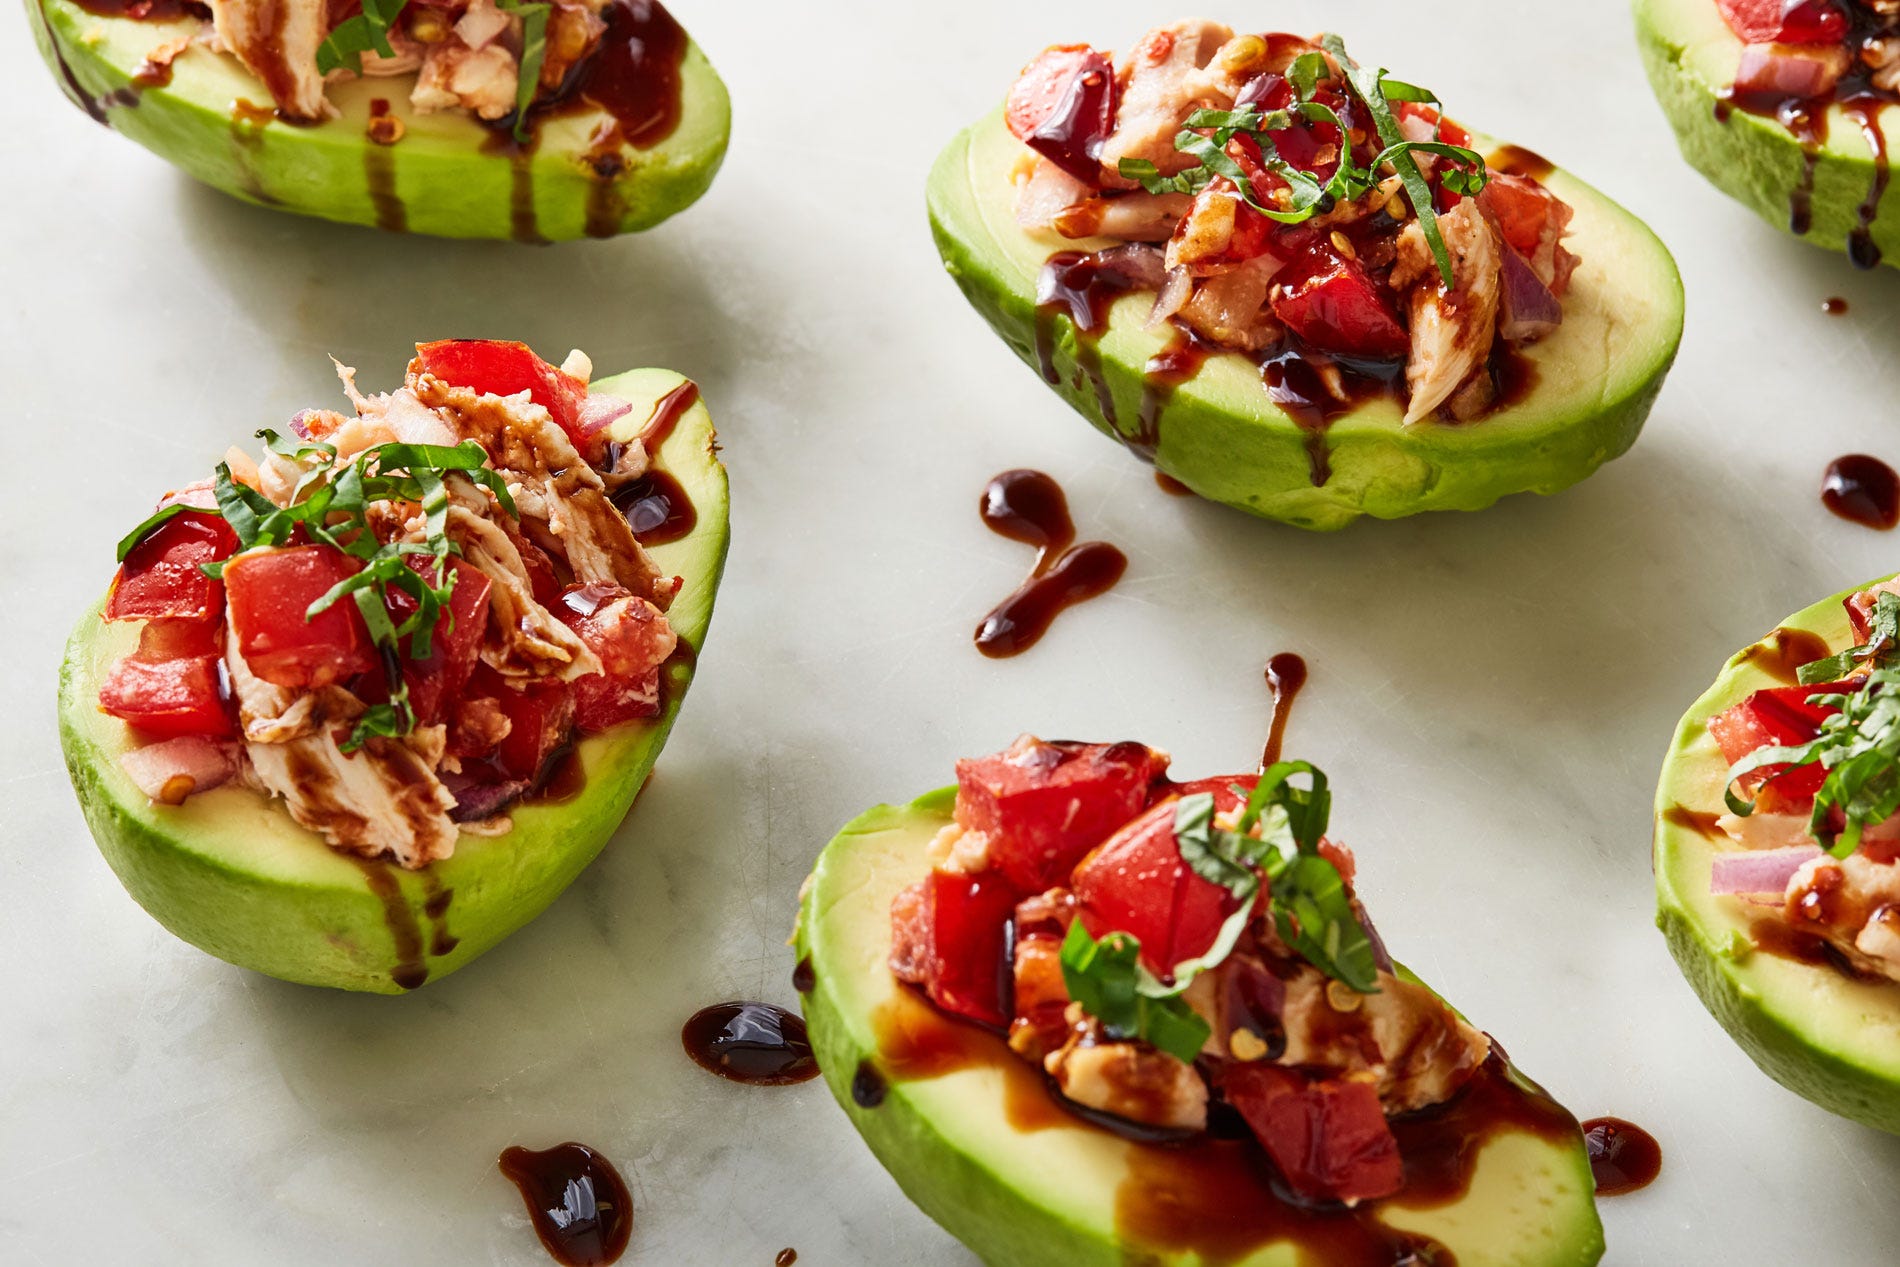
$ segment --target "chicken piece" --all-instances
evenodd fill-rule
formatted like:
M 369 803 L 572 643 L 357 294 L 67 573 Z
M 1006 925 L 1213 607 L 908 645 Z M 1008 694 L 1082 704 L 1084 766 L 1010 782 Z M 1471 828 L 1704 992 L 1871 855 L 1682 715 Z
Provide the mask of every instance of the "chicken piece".
M 1821 937 L 1837 949 L 1854 969 L 1900 982 L 1900 865 L 1873 859 L 1861 851 L 1839 860 L 1824 855 L 1803 865 L 1789 881 L 1783 908 L 1784 917 L 1795 931 Z
M 1194 165 L 1195 159 L 1176 150 L 1173 143 L 1184 118 L 1196 108 L 1227 108 L 1233 99 L 1213 92 L 1201 73 L 1233 34 L 1231 28 L 1209 20 L 1191 19 L 1152 29 L 1119 61 L 1120 97 L 1115 130 L 1104 143 L 1100 160 L 1107 171 L 1116 172 L 1121 158 L 1147 159 L 1166 175 Z
M 1046 158 L 1038 158 L 1032 163 L 1025 163 L 1013 179 L 1016 186 L 1015 210 L 1019 226 L 1028 231 L 1054 229 L 1060 216 L 1091 200 L 1091 188 Z
M 612 582 L 665 610 L 675 590 L 669 578 L 663 578 L 635 538 L 625 516 L 609 501 L 604 483 L 545 409 L 521 397 L 496 398 L 420 373 L 408 385 L 422 403 L 437 411 L 459 437 L 477 440 L 488 453 L 491 465 L 503 476 L 520 513 L 522 530 L 531 540 L 563 558 L 579 583 Z
M 1069 1031 L 1065 1014 L 1070 1001 L 1060 962 L 1060 937 L 1044 933 L 1020 939 L 1015 948 L 1012 965 L 1014 1014 L 1007 1037 L 1011 1049 L 1026 1058 L 1038 1061 L 1063 1044 Z
M 305 122 L 319 121 L 330 112 L 316 60 L 318 49 L 328 35 L 330 26 L 327 0 L 210 0 L 215 32 L 220 43 L 261 80 L 280 111 L 289 118 Z
M 1245 352 L 1258 352 L 1280 340 L 1284 330 L 1266 302 L 1273 274 L 1278 270 L 1279 260 L 1264 255 L 1237 268 L 1201 280 L 1176 316 L 1203 338 L 1227 348 Z
M 1207 1086 L 1192 1065 L 1144 1044 L 1105 1039 L 1098 1024 L 1074 1003 L 1069 1008 L 1070 1035 L 1067 1043 L 1044 1059 L 1044 1069 L 1056 1082 L 1062 1094 L 1079 1105 L 1142 1124 L 1194 1131 L 1206 1126 Z
M 516 56 L 500 43 L 491 43 L 478 50 L 471 50 L 457 38 L 427 46 L 410 100 L 414 109 L 424 113 L 463 107 L 485 120 L 498 120 L 515 110 L 518 76 Z
M 546 52 L 538 81 L 540 89 L 547 91 L 558 89 L 574 66 L 591 54 L 598 46 L 607 29 L 606 24 L 593 9 L 583 4 L 559 3 L 551 13 L 546 34 Z
M 464 560 L 480 570 L 491 582 L 488 611 L 488 631 L 482 643 L 482 659 L 504 677 L 573 679 L 602 671 L 600 661 L 579 636 L 538 602 L 518 544 L 489 513 L 488 495 L 460 479 L 448 482 L 450 501 L 448 535 L 461 549 Z
M 1392 287 L 1407 295 L 1411 343 L 1406 369 L 1410 398 L 1404 421 L 1408 426 L 1431 416 L 1475 373 L 1483 373 L 1495 337 L 1500 293 L 1501 243 L 1497 230 L 1472 200 L 1463 201 L 1452 211 L 1436 218 L 1451 260 L 1454 286 L 1446 290 L 1418 220 L 1410 220 L 1400 234 L 1397 263 L 1391 276 Z
M 1177 224 L 1193 205 L 1190 195 L 1174 193 L 1157 195 L 1135 192 L 1108 198 L 1089 198 L 1058 213 L 1051 226 L 1065 238 L 1103 236 L 1127 241 L 1162 242 L 1170 238 Z
M 1423 987 L 1380 971 L 1377 994 L 1362 995 L 1305 964 L 1286 984 L 1281 1019 L 1287 1042 L 1281 1064 L 1318 1067 L 1347 1074 L 1368 1073 L 1375 1079 L 1381 1101 L 1388 1113 L 1404 1112 L 1442 1102 L 1460 1088 L 1489 1052 L 1489 1040 Z

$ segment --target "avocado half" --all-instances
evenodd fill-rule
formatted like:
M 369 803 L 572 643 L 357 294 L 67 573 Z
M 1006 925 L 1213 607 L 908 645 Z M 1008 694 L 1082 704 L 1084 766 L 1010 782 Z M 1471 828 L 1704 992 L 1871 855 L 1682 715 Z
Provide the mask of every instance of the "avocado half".
M 1067 314 L 1056 316 L 1049 348 L 1054 389 L 1099 430 L 1128 444 L 1148 417 L 1159 434 L 1153 464 L 1201 496 L 1254 514 L 1309 529 L 1336 530 L 1362 515 L 1391 519 L 1429 510 L 1476 510 L 1516 491 L 1555 492 L 1580 480 L 1633 444 L 1677 351 L 1683 319 L 1683 293 L 1673 258 L 1645 225 L 1587 185 L 1559 169 L 1542 179 L 1576 210 L 1570 243 L 1581 257 L 1558 331 L 1523 350 L 1536 372 L 1535 385 L 1522 400 L 1472 423 L 1402 425 L 1402 408 L 1390 398 L 1370 401 L 1334 420 L 1325 437 L 1332 472 L 1322 487 L 1312 484 L 1308 433 L 1270 401 L 1255 363 L 1239 354 L 1214 355 L 1187 382 L 1146 401 L 1145 363 L 1167 344 L 1168 330 L 1143 330 L 1153 297 L 1135 293 L 1118 299 L 1093 351 L 1081 347 Z M 969 301 L 1025 363 L 1038 366 L 1036 283 L 1045 260 L 1058 249 L 1089 251 L 1113 244 L 1106 238 L 1071 240 L 1024 231 L 1016 221 L 1010 173 L 1022 149 L 998 111 L 954 138 L 935 163 L 927 188 L 931 224 L 944 264 Z M 1479 137 L 1472 146 L 1489 153 L 1496 145 Z
M 453 856 L 414 872 L 337 853 L 259 792 L 229 784 L 194 796 L 178 807 L 153 804 L 126 775 L 118 759 L 133 746 L 128 726 L 98 709 L 98 687 L 114 662 L 138 642 L 133 622 L 105 623 L 97 605 L 83 617 L 68 643 L 60 684 L 60 731 L 68 772 L 99 849 L 134 899 L 175 935 L 228 962 L 289 981 L 390 994 L 448 974 L 485 952 L 545 909 L 599 853 L 623 820 L 654 765 L 683 700 L 706 632 L 728 545 L 728 491 L 709 413 L 696 403 L 662 445 L 654 464 L 674 476 L 692 497 L 698 523 L 688 537 L 649 549 L 659 570 L 686 579 L 668 614 L 679 640 L 695 654 L 676 656 L 663 671 L 663 711 L 658 717 L 581 740 L 575 749 L 585 781 L 571 800 L 522 804 L 510 811 L 515 826 L 503 837 L 459 836 Z M 618 440 L 632 439 L 659 399 L 686 380 L 672 371 L 645 368 L 596 382 L 594 388 L 632 401 L 635 409 L 612 428 Z
M 1774 643 L 1774 634 L 1730 659 L 1715 682 L 1682 717 L 1662 769 L 1655 805 L 1654 856 L 1659 925 L 1678 964 L 1705 1005 L 1764 1072 L 1794 1092 L 1835 1113 L 1886 1131 L 1900 1133 L 1900 984 L 1858 982 L 1825 965 L 1812 965 L 1757 949 L 1749 934 L 1750 920 L 1742 903 L 1710 893 L 1712 863 L 1719 842 L 1696 824 L 1695 815 L 1710 823 L 1721 812 L 1728 764 L 1707 728 L 1708 720 L 1758 689 L 1788 684 L 1760 667 Z M 1789 617 L 1780 628 L 1818 634 L 1834 649 L 1854 642 L 1841 600 L 1865 586 L 1856 586 Z
M 1793 134 L 1776 120 L 1741 111 L 1719 109 L 1718 94 L 1733 84 L 1745 43 L 1728 28 L 1714 0 L 1634 0 L 1638 40 L 1651 85 L 1676 134 L 1684 159 L 1718 188 L 1783 230 L 1796 231 L 1791 221 L 1791 199 L 1803 185 L 1808 158 Z M 1874 152 L 1858 123 L 1833 106 L 1828 111 L 1826 140 L 1815 152 L 1806 240 L 1841 252 L 1849 249 L 1850 238 L 1864 232 L 1888 263 L 1900 249 L 1900 223 L 1888 214 L 1900 206 L 1900 193 L 1889 187 L 1871 208 L 1862 207 L 1880 179 Z
M 1002 1050 L 1003 1059 L 909 1080 L 881 1063 L 877 1017 L 905 1008 L 929 1010 L 898 985 L 889 967 L 891 901 L 929 872 L 928 843 L 951 818 L 956 789 L 946 787 L 904 806 L 878 806 L 849 823 L 820 855 L 802 898 L 795 943 L 810 1039 L 830 1089 L 874 1153 L 915 1203 L 992 1267 L 1057 1263 L 1082 1267 L 1201 1263 L 1197 1255 L 1134 1243 L 1117 1230 L 1117 1192 L 1143 1161 L 1168 1167 L 1167 1151 L 1132 1143 L 1056 1111 L 1023 1130 L 1005 1105 L 1027 1096 L 1049 1104 L 1040 1076 L 993 1037 L 965 1025 L 955 1029 Z M 1564 1148 L 1529 1133 L 1499 1133 L 1485 1145 L 1468 1192 L 1450 1204 L 1408 1210 L 1401 1199 L 1380 1207 L 1390 1227 L 1430 1237 L 1451 1250 L 1462 1267 L 1532 1267 L 1597 1263 L 1604 1246 L 1583 1138 Z M 1245 1267 L 1293 1267 L 1306 1261 L 1298 1245 L 1280 1241 L 1243 1251 Z M 853 1084 L 866 1064 L 884 1081 L 883 1101 L 866 1108 L 853 1096 Z
M 697 45 L 689 43 L 681 67 L 681 110 L 677 129 L 651 149 L 621 148 L 615 162 L 589 162 L 590 134 L 611 117 L 598 110 L 539 119 L 538 140 L 529 150 L 511 147 L 505 136 L 461 113 L 412 114 L 406 97 L 412 77 L 334 83 L 327 93 L 341 114 L 314 127 L 273 120 L 269 92 L 232 56 L 196 45 L 176 57 L 169 83 L 141 86 L 140 65 L 155 46 L 200 27 L 196 18 L 167 21 L 98 17 L 69 0 L 26 0 L 35 42 L 66 92 L 92 115 L 199 179 L 244 201 L 337 221 L 446 237 L 554 241 L 645 230 L 690 205 L 708 189 L 728 146 L 730 111 L 727 89 Z M 394 145 L 376 144 L 366 135 L 376 100 L 406 128 Z

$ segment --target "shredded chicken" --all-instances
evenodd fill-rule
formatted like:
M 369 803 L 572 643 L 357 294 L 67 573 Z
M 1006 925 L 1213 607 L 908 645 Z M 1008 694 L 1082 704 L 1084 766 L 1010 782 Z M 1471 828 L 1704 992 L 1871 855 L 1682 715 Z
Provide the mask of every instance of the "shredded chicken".
M 1080 1005 L 1071 1004 L 1068 1019 L 1071 1029 L 1069 1042 L 1043 1059 L 1045 1068 L 1065 1097 L 1085 1107 L 1134 1121 L 1167 1128 L 1198 1131 L 1206 1126 L 1208 1086 L 1191 1065 L 1145 1044 L 1109 1040 L 1102 1035 L 1099 1022 L 1082 1011 Z
M 1468 200 L 1436 219 L 1452 264 L 1454 284 L 1450 291 L 1444 287 L 1434 258 L 1416 219 L 1400 233 L 1393 286 L 1407 293 L 1412 339 L 1405 373 L 1411 394 L 1404 420 L 1409 425 L 1429 417 L 1475 374 L 1481 373 L 1495 337 L 1502 247 L 1496 230 L 1474 202 Z
M 329 114 L 322 78 L 317 69 L 317 51 L 331 30 L 327 0 L 209 0 L 218 41 L 263 83 L 280 110 L 288 117 L 302 121 L 317 121 Z
M 1117 69 L 1122 93 L 1115 127 L 1100 155 L 1105 169 L 1114 173 L 1123 158 L 1146 159 L 1167 175 L 1192 165 L 1193 158 L 1174 149 L 1174 139 L 1186 114 L 1203 104 L 1211 108 L 1232 105 L 1232 98 L 1216 96 L 1208 78 L 1201 73 L 1233 34 L 1231 28 L 1207 19 L 1191 19 L 1152 29 L 1142 37 Z
M 1287 1042 L 1283 1063 L 1372 1074 L 1387 1113 L 1403 1112 L 1441 1102 L 1458 1089 L 1489 1053 L 1489 1039 L 1467 1024 L 1429 990 L 1381 971 L 1378 993 L 1362 995 L 1330 979 L 1311 965 L 1303 965 L 1287 984 L 1282 1020 Z

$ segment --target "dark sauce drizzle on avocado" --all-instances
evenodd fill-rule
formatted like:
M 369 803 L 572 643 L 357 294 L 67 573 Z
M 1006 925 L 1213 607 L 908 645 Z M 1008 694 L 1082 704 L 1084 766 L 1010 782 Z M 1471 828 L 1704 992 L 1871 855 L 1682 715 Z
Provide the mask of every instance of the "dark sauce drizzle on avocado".
M 1809 631 L 1780 626 L 1770 634 L 1741 653 L 1738 663 L 1755 666 L 1785 684 L 1796 685 L 1800 666 L 1829 655 L 1828 645 L 1822 637 Z
M 775 1004 L 741 1001 L 711 1005 L 694 1014 L 682 1027 L 681 1038 L 686 1053 L 701 1067 L 723 1078 L 750 1085 L 787 1085 L 808 1081 L 819 1073 L 804 1023 L 801 1017 Z
M 607 1159 L 589 1146 L 570 1141 L 542 1151 L 510 1146 L 498 1157 L 499 1170 L 519 1189 L 538 1238 L 551 1257 L 565 1267 L 604 1267 L 617 1261 L 627 1248 L 632 1228 L 632 1199 L 622 1178 Z
M 620 485 L 611 496 L 612 503 L 626 516 L 637 540 L 644 546 L 659 545 L 683 539 L 695 529 L 698 517 L 689 494 L 674 476 L 651 465 L 643 476 Z M 657 452 L 681 419 L 699 400 L 699 391 L 696 384 L 689 379 L 662 396 L 639 433 L 650 457 Z M 618 461 L 619 444 L 610 443 L 604 465 L 610 471 Z
M 585 232 L 596 238 L 619 233 L 626 208 L 617 182 L 627 169 L 623 148 L 650 149 L 674 133 L 682 114 L 682 65 L 689 41 L 683 29 L 658 0 L 613 0 L 600 14 L 607 26 L 598 48 L 572 68 L 555 92 L 530 106 L 528 142 L 515 142 L 513 113 L 495 122 L 481 152 L 510 161 L 510 235 L 519 242 L 542 242 L 534 200 L 533 154 L 539 139 L 539 122 L 547 118 L 598 111 L 608 116 L 590 139 L 584 159 L 593 176 L 586 203 Z M 47 37 L 72 98 L 97 122 L 108 125 L 107 107 L 136 105 L 140 91 L 170 83 L 170 67 L 145 63 L 128 88 L 98 98 L 84 90 L 48 25 Z M 98 17 L 158 21 L 192 18 L 210 22 L 210 9 L 196 0 L 75 0 L 83 10 Z M 244 191 L 259 201 L 274 201 L 262 190 L 255 161 L 256 133 L 278 114 L 240 101 L 234 107 L 233 132 Z M 394 194 L 393 158 L 369 146 L 364 153 L 365 175 L 379 228 L 406 231 L 406 210 Z M 274 98 L 285 85 L 266 84 Z M 282 24 L 284 6 L 278 5 L 275 22 Z
M 1875 529 L 1890 530 L 1900 523 L 1900 476 L 1884 461 L 1866 454 L 1849 454 L 1835 459 L 1826 469 L 1821 494 L 1822 503 L 1836 516 Z
M 854 1101 L 869 1110 L 882 1103 L 890 1082 L 934 1078 L 973 1068 L 991 1070 L 1002 1078 L 1004 1115 L 1014 1129 L 1025 1132 L 1087 1124 L 1128 1137 L 1128 1172 L 1115 1197 L 1117 1233 L 1131 1245 L 1152 1251 L 1194 1253 L 1212 1262 L 1235 1261 L 1276 1240 L 1291 1240 L 1312 1260 L 1333 1267 L 1393 1267 L 1452 1263 L 1448 1249 L 1428 1238 L 1383 1225 L 1378 1214 L 1387 1201 L 1366 1201 L 1353 1208 L 1303 1200 L 1280 1184 L 1256 1144 L 1210 1133 L 1168 1143 L 1132 1136 L 1117 1119 L 1094 1115 L 1084 1120 L 1049 1093 L 1039 1072 L 1011 1052 L 1000 1035 L 942 1015 L 905 986 L 873 1015 L 878 1054 L 862 1062 L 853 1081 Z M 1580 1132 L 1575 1118 L 1494 1052 L 1459 1092 L 1443 1105 L 1389 1119 L 1405 1163 L 1405 1188 L 1388 1200 L 1409 1210 L 1449 1205 L 1468 1193 L 1484 1143 L 1498 1134 L 1523 1131 L 1557 1145 L 1575 1143 Z
M 351 857 L 347 859 L 364 873 L 369 890 L 379 901 L 383 909 L 384 921 L 395 948 L 396 965 L 391 972 L 391 980 L 403 990 L 413 990 L 425 984 L 429 976 L 422 929 L 404 893 L 395 867 L 380 860 Z
M 1209 357 L 1227 353 L 1171 319 L 1172 341 L 1144 365 L 1143 392 L 1132 431 L 1122 425 L 1098 347 L 1113 302 L 1136 287 L 1091 255 L 1068 249 L 1049 256 L 1038 275 L 1033 350 L 1044 381 L 1059 387 L 1062 381 L 1056 362 L 1058 316 L 1067 316 L 1074 334 L 1075 390 L 1088 381 L 1103 419 L 1130 451 L 1151 464 L 1156 461 L 1165 409 L 1178 387 L 1194 377 Z M 1334 357 L 1314 350 L 1288 331 L 1276 345 L 1248 356 L 1256 365 L 1269 400 L 1300 427 L 1305 436 L 1311 484 L 1324 487 L 1331 473 L 1327 433 L 1334 420 L 1381 396 L 1403 404 L 1405 397 L 1405 362 Z M 1503 341 L 1496 339 L 1486 368 L 1494 383 L 1492 413 L 1522 399 L 1535 384 L 1535 365 Z M 1528 152 L 1509 147 L 1499 170 L 1550 171 L 1549 165 Z M 1346 229 L 1347 235 L 1364 234 L 1381 213 Z
M 1874 176 L 1846 240 L 1847 256 L 1858 269 L 1872 269 L 1883 257 L 1871 235 L 1889 179 L 1889 161 L 1880 115 L 1883 108 L 1900 100 L 1900 94 L 1874 84 L 1870 67 L 1858 55 L 1864 41 L 1887 35 L 1886 19 L 1862 4 L 1841 5 L 1850 27 L 1843 41 L 1849 56 L 1849 67 L 1828 94 L 1807 99 L 1773 92 L 1744 91 L 1732 85 L 1718 94 L 1714 115 L 1718 122 L 1727 122 L 1733 109 L 1776 121 L 1793 135 L 1803 152 L 1802 174 L 1790 196 L 1790 231 L 1805 237 L 1812 228 L 1812 197 L 1820 152 L 1828 139 L 1829 109 L 1836 106 L 1860 129 L 1872 152 Z
M 1661 1147 L 1655 1138 L 1639 1126 L 1617 1117 L 1597 1117 L 1581 1123 L 1598 1196 L 1615 1196 L 1643 1189 L 1659 1177 L 1662 1161 Z
M 984 523 L 995 533 L 1037 548 L 1036 562 L 1028 578 L 1011 595 L 985 615 L 976 630 L 975 645 L 981 653 L 992 658 L 1009 657 L 1027 650 L 1042 637 L 1063 609 L 1110 590 L 1125 572 L 1127 557 L 1115 546 L 1098 540 L 1074 544 L 1076 534 L 1063 491 L 1053 478 L 1035 470 L 1013 469 L 994 477 L 986 486 L 979 508 Z

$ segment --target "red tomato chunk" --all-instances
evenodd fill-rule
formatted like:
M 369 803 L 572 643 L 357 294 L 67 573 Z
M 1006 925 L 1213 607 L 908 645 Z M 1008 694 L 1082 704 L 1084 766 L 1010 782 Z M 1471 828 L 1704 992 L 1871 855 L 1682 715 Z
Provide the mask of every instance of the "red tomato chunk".
M 1339 355 L 1388 360 L 1404 357 L 1410 345 L 1409 336 L 1393 312 L 1385 295 L 1360 265 L 1321 245 L 1289 263 L 1276 277 L 1277 287 L 1271 305 L 1276 316 L 1310 346 Z
M 1373 1082 L 1350 1079 L 1308 1079 L 1303 1073 L 1264 1062 L 1231 1064 L 1224 1075 L 1223 1088 L 1230 1103 L 1242 1114 L 1290 1186 L 1307 1197 L 1357 1201 L 1389 1195 L 1405 1185 L 1401 1158 Z
M 485 340 L 445 340 L 418 345 L 416 361 L 420 369 L 448 383 L 503 397 L 528 392 L 533 402 L 548 410 L 554 421 L 578 444 L 582 441 L 581 416 L 589 388 L 578 379 L 541 359 L 523 342 Z
M 1826 0 L 1717 0 L 1719 9 L 1733 32 L 1748 43 L 1821 44 L 1838 44 L 1847 36 L 1849 23 L 1839 6 Z
M 933 871 L 927 878 L 901 893 L 893 906 L 892 968 L 899 978 L 922 986 L 934 1005 L 946 1011 L 999 1029 L 1008 1023 L 1011 1015 L 1004 998 L 1003 971 L 1006 927 L 1014 913 L 1018 894 L 992 874 L 975 876 Z
M 262 680 L 290 689 L 309 690 L 343 682 L 378 665 L 378 659 L 361 614 L 351 597 L 338 601 L 313 618 L 306 617 L 310 605 L 359 569 L 355 561 L 329 545 L 308 545 L 247 552 L 228 563 L 224 574 L 231 626 L 241 655 L 252 672 Z
M 409 639 L 402 640 L 401 669 L 418 726 L 444 722 L 476 667 L 486 626 L 492 583 L 479 568 L 458 558 L 446 559 L 447 571 L 455 577 L 449 603 L 439 617 L 430 641 L 430 655 L 419 660 L 409 656 Z M 393 584 L 387 588 L 385 608 L 398 627 L 415 613 L 416 600 Z M 440 585 L 442 576 L 438 562 L 426 556 L 408 556 L 407 565 L 432 585 Z M 373 681 L 362 684 L 357 694 L 368 703 L 382 702 L 388 693 L 379 675 L 372 675 Z
M 220 515 L 192 511 L 179 514 L 158 526 L 135 545 L 119 568 L 104 614 L 107 620 L 156 619 L 214 622 L 222 617 L 224 585 L 203 572 L 202 565 L 229 558 L 237 549 L 237 538 Z
M 143 629 L 138 651 L 121 659 L 111 670 L 100 692 L 100 708 L 154 738 L 198 735 L 215 738 L 233 738 L 239 733 L 224 684 L 215 628 L 154 622 Z
M 628 721 L 650 717 L 659 713 L 659 666 L 675 645 L 676 640 L 657 609 L 615 584 L 596 584 L 569 587 L 552 609 L 602 661 L 604 671 L 574 680 L 575 723 L 583 732 L 598 733 Z
M 1054 743 L 1025 738 L 1003 753 L 958 762 L 957 821 L 967 829 L 989 835 L 991 861 L 1022 894 L 1033 894 L 1064 882 L 1082 856 L 1135 815 L 1147 801 L 1149 789 L 1165 769 L 1165 759 L 1139 743 L 1098 744 Z
M 1228 890 L 1195 874 L 1181 858 L 1173 826 L 1179 802 L 1168 800 L 1158 803 L 1097 848 L 1076 868 L 1072 884 L 1085 928 L 1097 939 L 1118 930 L 1139 938 L 1143 963 L 1157 976 L 1169 980 L 1175 964 L 1204 954 L 1213 944 L 1222 923 L 1237 906 Z

